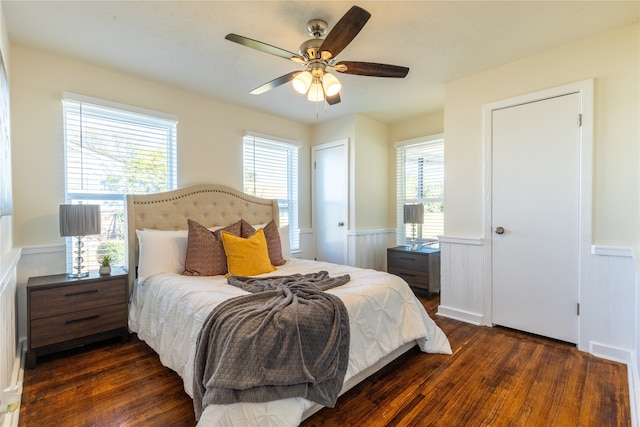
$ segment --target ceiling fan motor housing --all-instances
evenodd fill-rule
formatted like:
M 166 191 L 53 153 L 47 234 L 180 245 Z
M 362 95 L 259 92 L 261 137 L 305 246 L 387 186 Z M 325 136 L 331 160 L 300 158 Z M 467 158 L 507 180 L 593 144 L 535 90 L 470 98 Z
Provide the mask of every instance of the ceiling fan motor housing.
M 300 45 L 298 53 L 302 56 L 306 57 L 310 60 L 321 59 L 320 54 L 320 48 L 322 44 L 323 40 L 322 39 L 314 38 L 315 39 L 310 39 L 304 42 Z

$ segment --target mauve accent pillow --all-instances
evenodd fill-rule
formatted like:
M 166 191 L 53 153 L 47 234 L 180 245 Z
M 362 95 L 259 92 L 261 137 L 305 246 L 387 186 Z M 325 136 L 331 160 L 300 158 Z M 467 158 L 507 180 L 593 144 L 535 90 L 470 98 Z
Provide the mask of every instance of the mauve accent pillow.
M 279 230 L 274 220 L 272 220 L 263 227 L 268 249 L 269 257 L 272 265 L 276 266 L 285 265 L 286 260 L 283 256 Z M 255 233 L 256 229 L 245 220 L 241 219 L 241 232 L 240 237 L 247 238 Z
M 241 227 L 241 232 L 238 236 L 245 238 L 245 239 L 253 235 L 258 228 L 261 228 L 259 227 L 255 227 L 253 226 L 248 222 L 244 219 L 240 219 Z
M 212 231 L 193 220 L 188 220 L 188 233 L 187 252 L 185 262 L 185 269 L 183 274 L 189 276 L 205 276 L 224 275 L 228 273 L 227 260 L 222 240 L 220 234 L 223 230 L 238 236 L 241 234 L 241 222 L 239 221 L 224 228 Z
M 264 227 L 265 237 L 267 241 L 268 250 L 270 259 L 272 264 L 276 266 L 284 265 L 287 262 L 283 256 L 279 228 L 273 220 Z

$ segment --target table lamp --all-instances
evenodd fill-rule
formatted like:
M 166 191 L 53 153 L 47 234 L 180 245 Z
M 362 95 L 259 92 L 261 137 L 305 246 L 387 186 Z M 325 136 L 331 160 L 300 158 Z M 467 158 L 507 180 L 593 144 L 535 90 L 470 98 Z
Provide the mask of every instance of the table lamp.
M 418 248 L 418 245 L 416 239 L 416 224 L 422 224 L 424 221 L 424 205 L 420 204 L 405 204 L 404 207 L 404 224 L 412 224 L 412 236 L 410 248 L 414 250 Z
M 89 235 L 101 234 L 101 226 L 100 205 L 78 204 L 65 204 L 60 206 L 59 212 L 60 226 L 60 235 L 64 237 L 76 237 L 76 242 L 75 273 L 69 273 L 69 277 L 74 278 L 81 278 L 89 275 L 88 271 L 83 273 L 83 264 L 82 249 L 84 245 L 82 241 L 82 237 Z

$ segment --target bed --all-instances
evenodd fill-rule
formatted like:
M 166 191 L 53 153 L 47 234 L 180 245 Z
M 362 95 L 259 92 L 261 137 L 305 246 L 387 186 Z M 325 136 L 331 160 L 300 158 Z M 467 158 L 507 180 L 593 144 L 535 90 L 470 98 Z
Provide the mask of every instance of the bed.
M 198 336 L 208 314 L 225 300 L 247 294 L 243 289 L 228 285 L 224 275 L 202 276 L 185 276 L 185 254 L 192 225 L 196 223 L 212 231 L 244 220 L 258 230 L 273 221 L 278 224 L 278 201 L 251 196 L 222 185 L 198 185 L 162 193 L 147 195 L 128 195 L 126 200 L 128 233 L 127 242 L 130 293 L 129 328 L 158 353 L 162 363 L 179 374 L 183 380 L 185 391 L 193 398 L 194 363 Z M 310 274 L 324 270 L 334 277 L 348 274 L 351 278 L 346 284 L 326 291 L 342 300 L 347 309 L 350 334 L 348 365 L 340 395 L 417 344 L 423 352 L 451 354 L 451 348 L 445 335 L 430 318 L 407 284 L 399 277 L 383 272 L 308 260 L 292 258 L 288 246 L 287 228 L 277 229 L 283 261 L 275 270 L 256 277 L 286 276 L 292 274 Z M 300 397 L 264 402 L 250 402 L 206 405 L 197 424 L 203 426 L 295 426 L 320 409 L 320 405 Z

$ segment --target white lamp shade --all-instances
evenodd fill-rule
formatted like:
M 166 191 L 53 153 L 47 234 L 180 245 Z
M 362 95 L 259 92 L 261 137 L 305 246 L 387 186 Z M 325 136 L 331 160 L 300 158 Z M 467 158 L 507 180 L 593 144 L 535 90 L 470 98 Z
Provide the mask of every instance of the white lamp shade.
M 81 236 L 92 235 L 101 233 L 101 224 L 100 205 L 78 204 L 68 204 L 64 205 L 60 205 L 59 213 L 60 221 L 60 236 Z
M 293 80 L 292 84 L 295 90 L 300 93 L 303 94 L 307 93 L 311 85 L 313 77 L 309 71 L 304 71 L 296 76 Z
M 404 206 L 404 223 L 409 224 L 419 224 L 424 222 L 424 205 L 420 204 L 408 204 Z
M 322 82 L 324 90 L 327 96 L 332 96 L 338 93 L 341 89 L 341 85 L 339 81 L 336 77 L 329 73 L 325 73 Z
M 308 100 L 314 102 L 320 102 L 324 100 L 324 94 L 323 89 L 321 84 L 317 82 L 315 82 L 311 84 L 308 94 Z

